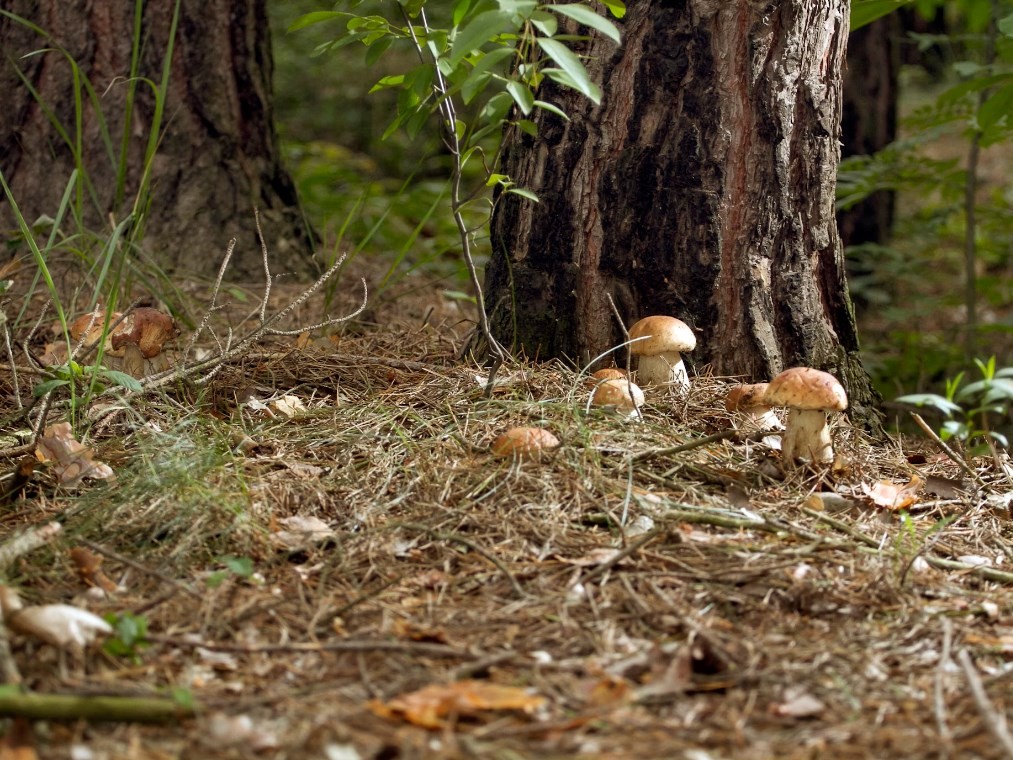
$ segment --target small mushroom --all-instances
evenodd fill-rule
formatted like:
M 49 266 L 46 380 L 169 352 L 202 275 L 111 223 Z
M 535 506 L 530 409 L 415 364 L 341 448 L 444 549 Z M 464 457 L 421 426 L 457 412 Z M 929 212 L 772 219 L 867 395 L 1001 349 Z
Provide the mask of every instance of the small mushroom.
M 758 430 L 783 430 L 784 426 L 770 405 L 764 401 L 764 395 L 768 388 L 769 383 L 758 383 L 754 384 L 739 384 L 732 387 L 728 392 L 725 403 L 726 411 L 733 414 L 738 414 Z
M 513 427 L 497 437 L 492 446 L 492 451 L 496 456 L 536 459 L 560 446 L 560 441 L 555 435 L 546 429 L 534 427 Z
M 104 348 L 105 355 L 119 360 L 120 368 L 134 377 L 143 377 L 151 371 L 157 372 L 165 368 L 166 361 L 153 362 L 161 353 L 165 344 L 177 336 L 178 332 L 172 317 L 150 307 L 137 307 L 125 317 L 119 312 L 109 314 L 109 325 L 115 325 L 106 336 Z M 70 327 L 71 339 L 81 341 L 83 335 L 86 346 L 101 340 L 105 318 L 104 312 L 97 308 L 96 311 L 83 315 L 74 321 Z
M 624 377 L 623 379 L 606 379 L 597 386 L 591 396 L 591 404 L 595 406 L 612 407 L 626 416 L 636 418 L 639 407 L 643 405 L 645 401 L 644 393 L 641 388 Z
M 771 381 L 763 398 L 764 402 L 772 406 L 787 407 L 789 411 L 785 432 L 782 437 L 782 451 L 786 460 L 805 459 L 814 464 L 828 464 L 833 462 L 834 456 L 830 432 L 827 422 L 827 412 L 846 410 L 848 402 L 844 388 L 832 374 L 810 368 L 798 367 L 783 371 Z
M 637 380 L 644 385 L 670 384 L 682 390 L 689 389 L 689 379 L 681 353 L 694 350 L 696 343 L 696 337 L 688 325 L 677 318 L 666 316 L 649 316 L 638 321 L 629 330 L 631 352 L 639 357 Z

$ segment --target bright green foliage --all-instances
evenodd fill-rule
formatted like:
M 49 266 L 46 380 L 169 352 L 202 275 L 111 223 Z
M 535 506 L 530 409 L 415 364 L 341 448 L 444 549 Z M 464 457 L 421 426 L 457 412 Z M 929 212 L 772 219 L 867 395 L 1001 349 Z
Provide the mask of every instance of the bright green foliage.
M 986 362 L 974 360 L 981 374 L 981 380 L 963 385 L 965 376 L 962 372 L 947 381 L 944 395 L 927 393 L 906 395 L 898 398 L 898 402 L 933 408 L 947 417 L 940 430 L 940 437 L 944 440 L 955 439 L 968 447 L 968 453 L 972 455 L 988 452 L 989 443 L 1006 448 L 1009 444 L 1006 435 L 994 429 L 994 422 L 1008 415 L 1013 407 L 1013 367 L 997 369 L 994 355 Z
M 111 613 L 105 616 L 105 620 L 113 627 L 114 635 L 105 641 L 103 648 L 110 655 L 127 658 L 136 663 L 140 662 L 140 650 L 150 645 L 148 638 L 148 619 L 142 615 L 133 615 L 130 611 L 117 614 Z

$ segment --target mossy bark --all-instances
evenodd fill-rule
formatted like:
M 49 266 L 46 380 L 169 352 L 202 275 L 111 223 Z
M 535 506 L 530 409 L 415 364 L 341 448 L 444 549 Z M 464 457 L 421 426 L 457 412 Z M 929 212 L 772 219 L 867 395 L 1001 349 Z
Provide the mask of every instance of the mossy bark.
M 548 85 L 539 97 L 559 103 L 572 120 L 537 112 L 538 138 L 511 129 L 505 140 L 505 170 L 516 183 L 539 194 L 539 204 L 513 195 L 500 195 L 492 224 L 493 255 L 486 273 L 486 291 L 496 337 L 532 358 L 565 357 L 580 365 L 622 342 L 606 297 L 611 296 L 627 324 L 652 313 L 677 316 L 695 328 L 700 344 L 686 362 L 753 381 L 766 380 L 788 366 L 808 365 L 834 372 L 845 385 L 861 418 L 877 398 L 859 361 L 854 317 L 845 282 L 842 249 L 834 215 L 835 178 L 840 149 L 841 76 L 848 31 L 848 0 L 785 0 L 781 2 L 690 0 L 629 3 L 621 47 L 595 34 L 583 51 L 590 74 L 603 86 L 604 98 L 597 108 L 572 92 Z
M 151 194 L 134 224 L 143 226 L 140 250 L 162 266 L 205 274 L 216 272 L 230 237 L 239 237 L 232 274 L 255 277 L 263 270 L 260 247 L 255 234 L 253 209 L 259 207 L 268 244 L 277 266 L 309 270 L 312 234 L 301 214 L 293 182 L 281 165 L 271 101 L 272 58 L 265 0 L 205 2 L 182 0 L 158 152 L 151 166 Z M 0 90 L 5 96 L 0 115 L 0 167 L 29 223 L 44 215 L 54 216 L 75 165 L 76 124 L 80 123 L 80 163 L 87 175 L 83 222 L 92 232 L 108 235 L 112 225 L 129 215 L 142 180 L 144 152 L 155 121 L 155 103 L 149 83 L 159 83 L 169 44 L 174 2 L 144 2 L 138 74 L 137 99 L 128 117 L 127 96 L 134 30 L 134 3 L 124 2 L 62 3 L 51 0 L 10 0 L 3 8 L 36 25 L 44 34 L 0 15 Z M 94 90 L 97 106 L 84 92 L 81 112 L 76 108 L 73 70 L 68 58 L 74 60 Z M 118 192 L 117 169 L 124 124 L 129 117 L 125 185 Z M 6 203 L 0 197 L 0 228 L 12 230 L 15 221 Z M 53 124 L 61 124 L 68 141 Z M 52 50 L 24 57 L 45 47 Z

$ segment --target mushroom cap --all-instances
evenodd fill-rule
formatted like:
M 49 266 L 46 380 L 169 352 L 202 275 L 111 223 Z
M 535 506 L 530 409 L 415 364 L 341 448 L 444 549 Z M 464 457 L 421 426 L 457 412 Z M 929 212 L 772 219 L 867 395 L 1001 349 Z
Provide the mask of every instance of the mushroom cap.
M 105 354 L 116 357 L 123 357 L 129 345 L 137 346 L 144 358 L 149 359 L 159 354 L 165 343 L 179 335 L 172 317 L 150 307 L 138 307 L 131 312 L 106 335 Z M 99 340 L 102 334 L 105 317 L 105 312 L 98 308 L 96 311 L 79 316 L 70 326 L 70 336 L 74 340 L 79 342 L 87 329 L 86 343 L 91 344 Z M 119 312 L 112 312 L 109 316 L 109 324 L 115 324 L 123 315 Z
M 624 378 L 606 380 L 596 387 L 590 403 L 597 406 L 614 406 L 630 410 L 644 404 L 645 400 L 644 394 L 640 387 Z
M 630 351 L 636 355 L 655 355 L 667 352 L 677 352 L 692 351 L 696 346 L 696 337 L 690 327 L 679 319 L 668 316 L 649 316 L 638 321 L 629 330 L 630 339 L 636 341 L 630 344 Z
M 530 427 L 513 427 L 497 437 L 493 444 L 492 449 L 494 455 L 506 457 L 510 456 L 527 457 L 537 456 L 546 450 L 557 448 L 560 444 L 559 439 L 552 433 L 544 428 Z
M 803 367 L 796 367 L 784 371 L 774 378 L 769 384 L 763 399 L 769 405 L 805 410 L 842 411 L 847 408 L 848 402 L 845 390 L 838 380 L 831 374 L 815 369 Z
M 725 402 L 726 411 L 731 412 L 753 409 L 759 407 L 769 408 L 770 404 L 763 399 L 768 387 L 769 383 L 757 383 L 755 384 L 739 384 L 732 387 L 728 392 Z
M 591 378 L 597 380 L 626 379 L 627 375 L 626 371 L 622 369 L 614 367 L 600 369 L 591 374 Z

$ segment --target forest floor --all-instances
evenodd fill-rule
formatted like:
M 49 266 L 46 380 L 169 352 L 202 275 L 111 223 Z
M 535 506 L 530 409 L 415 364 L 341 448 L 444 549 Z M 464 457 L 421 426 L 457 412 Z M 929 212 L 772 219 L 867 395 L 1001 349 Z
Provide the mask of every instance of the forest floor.
M 587 407 L 587 378 L 560 364 L 514 364 L 502 370 L 490 398 L 483 397 L 483 370 L 456 358 L 469 323 L 458 302 L 408 280 L 334 335 L 278 336 L 242 351 L 202 385 L 181 382 L 127 398 L 100 397 L 76 417 L 74 430 L 95 460 L 109 464 L 116 477 L 74 484 L 52 463 L 39 465 L 21 494 L 0 512 L 0 535 L 8 537 L 57 520 L 63 532 L 6 567 L 6 579 L 29 604 L 74 604 L 120 620 L 115 637 L 60 666 L 53 649 L 11 633 L 12 663 L 32 693 L 78 695 L 77 711 L 104 695 L 122 697 L 99 710 L 108 719 L 155 696 L 173 717 L 169 721 L 19 720 L 0 745 L 0 758 L 247 758 L 595 758 L 1010 757 L 1005 722 L 1013 708 L 1013 558 L 1010 506 L 1013 483 L 1002 461 L 975 460 L 969 474 L 927 440 L 871 440 L 841 417 L 834 420 L 837 462 L 820 471 L 788 466 L 777 451 L 736 432 L 722 399 L 733 379 L 697 374 L 689 393 L 650 391 L 639 423 Z M 547 427 L 563 441 L 558 451 L 537 461 L 493 457 L 491 441 L 513 424 Z M 254 321 L 259 296 L 253 288 L 243 309 L 212 315 L 231 322 L 237 337 Z M 322 304 L 313 299 L 291 312 L 289 327 L 318 322 Z M 33 707 L 8 687 L 0 699 L 6 715 Z M 334 313 L 356 305 L 354 280 L 342 282 Z M 281 310 L 293 295 L 275 288 L 267 312 Z M 49 421 L 69 418 L 58 404 Z

